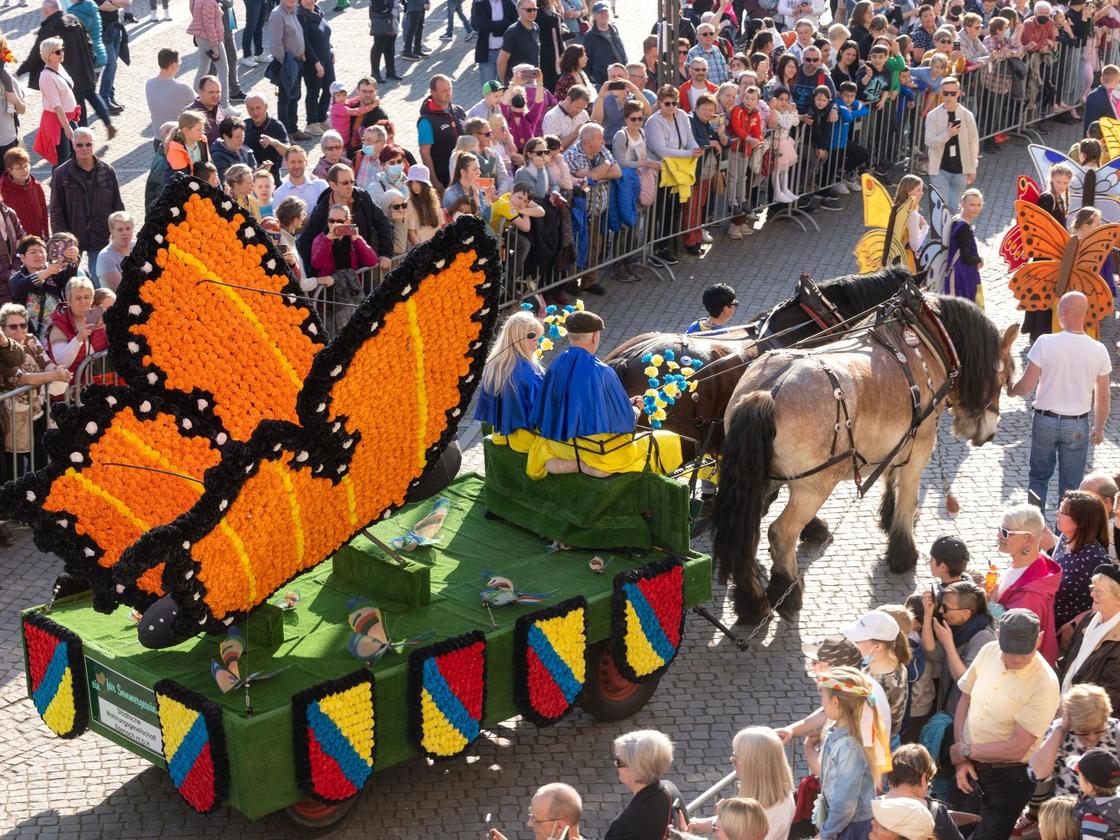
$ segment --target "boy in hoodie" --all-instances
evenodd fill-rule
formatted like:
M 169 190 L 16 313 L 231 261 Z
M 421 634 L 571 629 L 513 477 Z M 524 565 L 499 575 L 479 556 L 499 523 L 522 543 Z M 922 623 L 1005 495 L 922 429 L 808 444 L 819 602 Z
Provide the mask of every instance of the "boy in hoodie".
M 830 153 L 838 160 L 843 160 L 843 179 L 833 189 L 833 195 L 843 195 L 863 190 L 858 174 L 867 165 L 869 154 L 866 148 L 851 138 L 857 121 L 869 115 L 868 105 L 857 101 L 858 87 L 855 82 L 846 81 L 840 84 L 839 95 L 835 104 L 838 120 L 832 124 L 832 131 L 830 143 Z
M 1094 748 L 1085 752 L 1081 757 L 1070 759 L 1070 766 L 1077 772 L 1081 793 L 1074 809 L 1079 821 L 1082 840 L 1117 840 L 1120 836 L 1120 799 L 1117 795 L 1117 788 L 1120 783 L 1120 760 L 1108 749 Z

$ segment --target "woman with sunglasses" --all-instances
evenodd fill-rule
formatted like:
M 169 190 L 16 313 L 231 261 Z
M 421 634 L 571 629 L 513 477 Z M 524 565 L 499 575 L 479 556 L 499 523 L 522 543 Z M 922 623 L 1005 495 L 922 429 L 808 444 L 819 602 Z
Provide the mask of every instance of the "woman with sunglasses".
M 1063 693 L 1059 714 L 1048 730 L 1043 741 L 1028 763 L 1028 776 L 1037 786 L 1025 812 L 1016 824 L 1014 836 L 1029 832 L 1038 823 L 1038 811 L 1043 802 L 1056 796 L 1080 794 L 1078 771 L 1069 765 L 1091 748 L 1107 749 L 1115 755 L 1120 747 L 1120 721 L 1113 717 L 1113 706 L 1108 693 L 1098 685 L 1074 685 Z
M 1058 659 L 1058 648 L 1054 616 L 1056 595 L 1061 582 L 1062 568 L 1041 550 L 1040 543 L 1046 525 L 1041 511 L 1033 505 L 1024 503 L 1009 508 L 1004 514 L 997 531 L 999 552 L 1010 556 L 1012 562 L 1000 574 L 994 600 L 1005 610 L 1020 608 L 1029 609 L 1038 616 L 1042 632 L 1040 652 L 1052 667 Z
M 490 424 L 493 430 L 491 441 L 498 445 L 507 445 L 515 451 L 527 454 L 535 436 L 529 420 L 544 379 L 544 369 L 536 356 L 539 341 L 544 335 L 544 326 L 530 311 L 517 311 L 505 321 L 493 343 L 481 377 L 479 394 L 474 413 L 475 419 Z
M 634 795 L 625 809 L 611 823 L 605 836 L 606 840 L 627 838 L 631 840 L 661 840 L 669 835 L 668 828 L 686 829 L 688 818 L 684 805 L 684 800 L 676 786 L 662 778 L 671 765 L 673 757 L 673 744 L 667 736 L 657 730 L 641 730 L 627 733 L 614 740 L 615 761 L 619 780 Z
M 39 388 L 18 397 L 10 398 L 0 405 L 0 425 L 3 429 L 4 453 L 0 467 L 0 483 L 15 479 L 33 467 L 39 468 L 47 462 L 42 447 L 42 438 L 47 426 L 47 415 L 44 400 Z M 70 383 L 72 377 L 70 371 L 51 362 L 42 346 L 29 330 L 29 314 L 25 307 L 14 303 L 6 303 L 0 309 L 0 331 L 6 339 L 23 348 L 23 361 L 16 367 L 0 367 L 0 392 L 7 392 L 26 385 L 39 385 L 54 382 Z
M 690 118 L 678 107 L 679 99 L 678 90 L 669 85 L 664 85 L 658 92 L 658 110 L 647 120 L 645 126 L 648 153 L 651 160 L 659 162 L 664 166 L 684 166 L 680 161 L 699 158 L 704 154 L 692 132 Z M 655 256 L 669 264 L 678 263 L 676 235 L 679 231 L 682 205 L 674 188 L 658 184 L 655 218 Z
M 73 131 L 77 124 L 81 111 L 74 92 L 74 83 L 63 66 L 65 51 L 63 38 L 52 37 L 42 41 L 39 48 L 41 57 L 45 65 L 39 76 L 38 84 L 42 99 L 42 112 L 38 131 L 34 144 L 34 150 L 56 167 L 72 157 Z
M 1057 511 L 1056 528 L 1060 535 L 1051 557 L 1062 569 L 1062 579 L 1055 601 L 1055 624 L 1059 630 L 1091 608 L 1091 579 L 1096 567 L 1111 562 L 1108 554 L 1109 536 L 1109 520 L 1103 501 L 1097 494 L 1081 490 L 1073 490 L 1066 493 Z

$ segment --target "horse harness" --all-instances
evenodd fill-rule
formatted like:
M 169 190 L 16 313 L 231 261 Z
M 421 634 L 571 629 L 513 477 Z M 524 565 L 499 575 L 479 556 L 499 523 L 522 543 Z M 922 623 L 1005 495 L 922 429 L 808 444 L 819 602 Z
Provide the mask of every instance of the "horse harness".
M 860 470 L 871 463 L 856 447 L 852 421 L 838 376 L 820 356 L 822 349 L 779 351 L 811 359 L 829 380 L 837 403 L 830 457 L 820 465 L 792 476 L 769 475 L 771 480 L 790 481 L 812 476 L 848 459 L 852 462 L 853 478 L 860 496 L 864 495 L 908 444 L 912 447 L 919 428 L 948 396 L 955 386 L 960 372 L 960 361 L 953 343 L 936 314 L 925 301 L 917 287 L 908 283 L 898 295 L 876 308 L 875 321 L 868 333 L 898 362 L 907 381 L 911 404 L 911 423 L 908 429 L 884 459 L 876 463 L 870 475 L 865 479 Z M 894 321 L 901 322 L 903 338 L 921 362 L 931 399 L 927 405 L 922 405 L 921 390 L 915 379 L 909 358 L 891 342 L 883 327 Z M 921 350 L 923 344 L 936 355 L 946 373 L 945 381 L 935 390 L 930 371 Z M 775 398 L 794 368 L 790 368 L 781 376 L 770 393 Z M 841 429 L 847 433 L 848 449 L 837 452 Z

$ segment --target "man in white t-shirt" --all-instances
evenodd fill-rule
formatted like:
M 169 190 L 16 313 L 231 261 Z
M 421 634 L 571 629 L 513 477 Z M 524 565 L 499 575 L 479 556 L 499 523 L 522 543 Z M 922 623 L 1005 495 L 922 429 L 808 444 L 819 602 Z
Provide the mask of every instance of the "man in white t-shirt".
M 1083 333 L 1088 301 L 1081 292 L 1068 292 L 1060 299 L 1057 312 L 1062 332 L 1040 336 L 1028 353 L 1028 367 L 1016 383 L 1007 389 L 1010 396 L 1025 396 L 1038 386 L 1034 401 L 1028 490 L 1037 495 L 1044 512 L 1049 481 L 1058 464 L 1058 498 L 1078 487 L 1085 473 L 1089 441 L 1099 445 L 1103 440 L 1104 426 L 1110 410 L 1109 378 L 1111 363 L 1106 346 Z M 1094 415 L 1091 436 L 1089 422 L 1090 409 Z

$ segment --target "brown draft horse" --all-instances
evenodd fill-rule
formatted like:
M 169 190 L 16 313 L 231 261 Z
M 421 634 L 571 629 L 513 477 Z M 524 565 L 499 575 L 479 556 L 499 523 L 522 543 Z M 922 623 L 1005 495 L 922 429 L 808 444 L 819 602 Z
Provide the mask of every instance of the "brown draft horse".
M 715 336 L 661 332 L 646 333 L 625 340 L 604 358 L 616 371 L 628 393 L 633 396 L 640 395 L 649 387 L 642 356 L 649 352 L 662 353 L 667 349 L 673 350 L 677 357 L 689 356 L 704 363 L 694 378 L 699 384 L 695 392 L 669 407 L 663 427 L 700 446 L 705 445 L 706 452 L 719 452 L 723 439 L 723 420 L 728 402 L 748 364 L 766 351 L 810 340 L 824 331 L 824 325 L 812 319 L 803 307 L 801 296 L 793 296 L 741 326 L 722 330 Z M 862 315 L 895 295 L 912 275 L 904 269 L 894 267 L 870 273 L 843 276 L 818 284 L 819 292 L 842 319 L 846 320 Z
M 812 350 L 775 350 L 752 363 L 738 383 L 727 410 L 720 481 L 714 507 L 714 552 L 722 581 L 735 580 L 734 604 L 740 622 L 758 622 L 774 607 L 787 619 L 799 612 L 802 601 L 795 551 L 798 535 L 842 479 L 881 469 L 886 487 L 880 511 L 880 527 L 889 533 L 886 559 L 892 572 L 913 570 L 917 560 L 913 530 L 921 474 L 933 451 L 939 419 L 948 405 L 954 418 L 953 433 L 979 447 L 994 436 L 999 414 L 999 392 L 1012 373 L 1011 345 L 1019 330 L 1014 324 L 1001 337 L 995 325 L 970 300 L 938 295 L 924 295 L 911 285 L 845 337 Z M 784 483 L 789 489 L 789 500 L 768 531 L 772 568 L 768 587 L 763 590 L 756 556 L 762 520 L 775 493 Z

